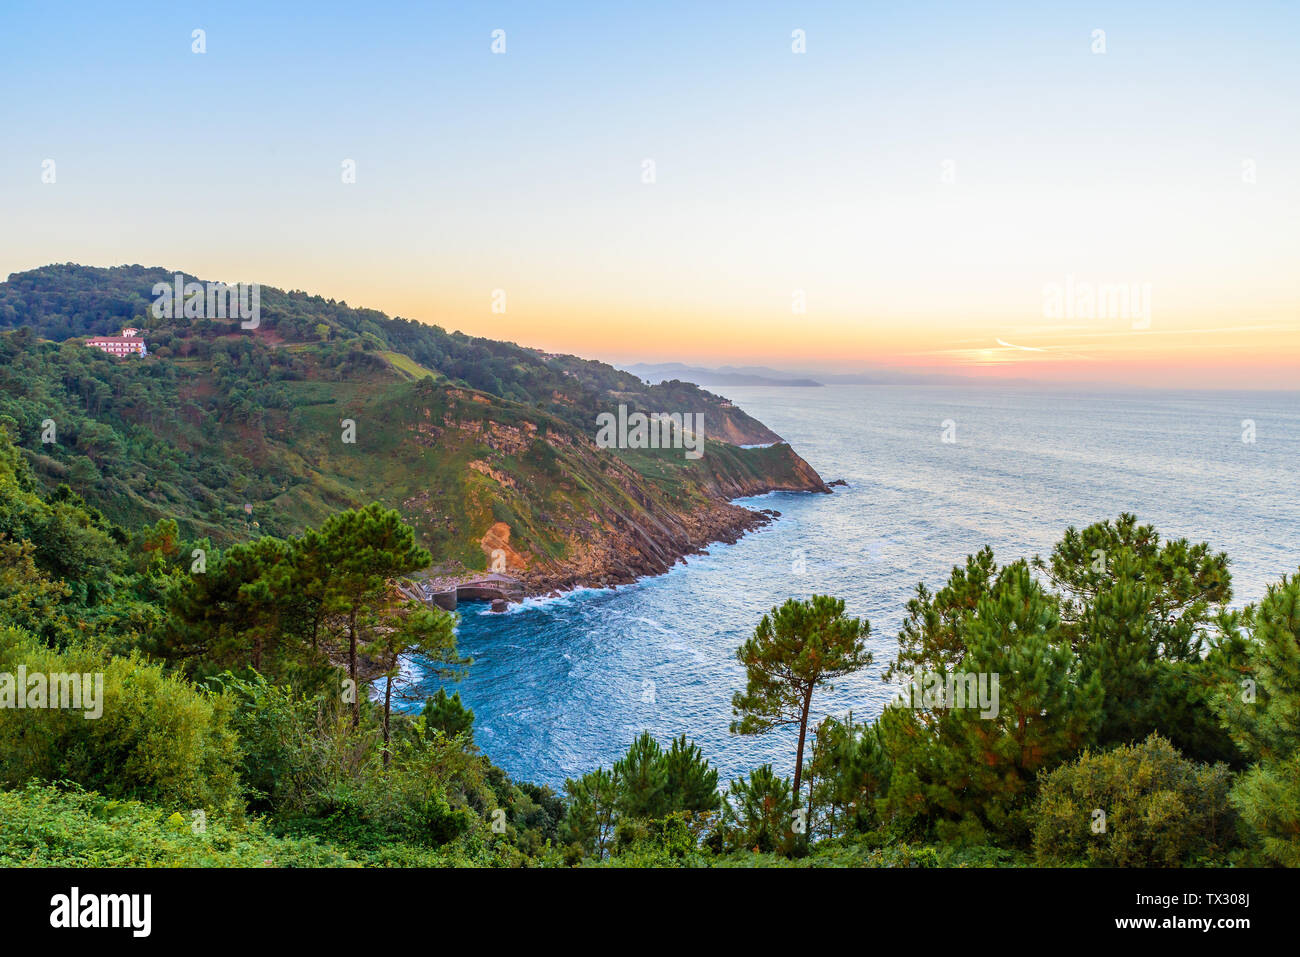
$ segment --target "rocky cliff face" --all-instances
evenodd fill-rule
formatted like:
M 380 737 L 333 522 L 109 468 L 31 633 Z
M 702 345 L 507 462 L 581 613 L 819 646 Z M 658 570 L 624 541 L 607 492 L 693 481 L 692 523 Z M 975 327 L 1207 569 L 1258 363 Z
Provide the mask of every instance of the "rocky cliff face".
M 588 536 L 572 535 L 566 557 L 516 572 L 531 594 L 545 594 L 578 586 L 601 587 L 631 583 L 642 577 L 664 573 L 686 556 L 703 552 L 708 545 L 719 542 L 733 543 L 747 532 L 769 523 L 777 513 L 751 510 L 727 503 L 719 503 L 676 515 L 658 515 L 651 521 L 643 523 L 635 516 L 606 516 L 590 525 Z
M 497 570 L 521 579 L 531 595 L 574 587 L 616 585 L 667 571 L 677 562 L 715 542 L 731 542 L 774 519 L 776 512 L 739 507 L 729 500 L 776 491 L 830 492 L 820 476 L 785 443 L 747 450 L 725 442 L 709 441 L 699 460 L 686 459 L 681 450 L 636 450 L 599 448 L 590 435 L 528 410 L 460 390 L 425 384 L 410 424 L 411 442 L 440 456 L 443 466 L 462 459 L 467 464 L 459 485 L 424 490 L 400 503 L 408 521 L 422 534 L 436 527 L 456 541 L 451 548 L 428 547 L 436 554 L 460 553 L 461 558 L 440 563 L 440 575 Z M 458 543 L 472 544 L 468 556 Z

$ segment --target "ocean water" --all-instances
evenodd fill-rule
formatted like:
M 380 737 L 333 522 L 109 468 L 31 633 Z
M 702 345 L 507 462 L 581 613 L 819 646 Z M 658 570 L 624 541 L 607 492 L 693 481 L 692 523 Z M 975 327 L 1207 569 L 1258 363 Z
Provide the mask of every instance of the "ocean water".
M 906 601 L 921 580 L 936 588 L 965 556 L 988 543 L 1000 563 L 1048 552 L 1064 531 L 1130 511 L 1168 536 L 1208 542 L 1231 557 L 1236 606 L 1259 599 L 1268 583 L 1300 568 L 1300 394 L 1203 392 L 1080 393 L 976 387 L 842 386 L 817 389 L 742 387 L 718 389 L 787 439 L 824 478 L 848 481 L 832 495 L 775 493 L 739 503 L 777 509 L 783 517 L 732 545 L 717 545 L 663 576 L 613 590 L 588 590 L 490 615 L 482 605 L 462 605 L 460 645 L 476 662 L 456 688 L 476 714 L 476 740 L 488 755 L 515 778 L 553 785 L 620 758 L 635 735 L 648 729 L 663 742 L 684 731 L 721 770 L 724 782 L 769 761 L 784 775 L 793 771 L 794 731 L 743 738 L 729 734 L 731 696 L 745 681 L 734 652 L 767 610 L 790 597 L 829 592 L 846 600 L 848 613 L 870 620 L 873 664 L 813 698 L 816 717 L 853 711 L 856 718 L 875 718 L 893 693 L 879 675 L 892 656 Z M 1243 442 L 1244 419 L 1254 422 L 1255 442 Z M 955 442 L 942 442 L 945 420 L 951 420 Z M 440 682 L 426 679 L 418 692 L 432 694 Z

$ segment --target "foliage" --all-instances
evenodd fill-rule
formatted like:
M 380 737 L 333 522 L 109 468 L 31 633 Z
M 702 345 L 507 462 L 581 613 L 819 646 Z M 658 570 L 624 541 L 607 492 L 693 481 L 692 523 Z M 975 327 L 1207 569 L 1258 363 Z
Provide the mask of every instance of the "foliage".
M 1200 759 L 1234 760 L 1233 746 L 1205 704 L 1224 675 L 1225 656 L 1221 653 L 1206 659 L 1206 648 L 1218 649 L 1213 625 L 1225 611 L 1232 594 L 1227 554 L 1213 553 L 1207 543 L 1191 544 L 1185 539 L 1163 541 L 1152 527 L 1138 524 L 1135 516 L 1125 513 L 1116 522 L 1104 521 L 1078 531 L 1070 527 L 1047 560 L 1036 558 L 1033 564 L 1061 591 L 1062 628 L 1090 671 L 1096 674 L 1105 690 L 1102 719 L 1097 731 L 1098 744 L 1138 742 L 1154 731 Z
M 110 799 L 96 793 L 32 783 L 19 790 L 0 791 L 0 867 L 226 867 L 259 868 L 394 866 L 406 867 L 501 866 L 518 862 L 510 855 L 487 847 L 434 849 L 393 841 L 371 849 L 341 846 L 310 837 L 276 836 L 266 822 L 256 820 L 242 823 L 209 816 L 200 820 L 188 812 L 139 802 Z
M 933 593 L 922 582 L 916 586 L 916 596 L 908 601 L 905 616 L 898 639 L 899 647 L 895 660 L 886 668 L 883 677 L 887 682 L 926 671 L 948 671 L 960 665 L 966 650 L 961 630 L 977 608 L 978 601 L 988 593 L 999 574 L 991 549 L 986 546 L 975 555 L 968 556 L 964 567 L 954 566 L 945 587 Z
M 931 828 L 952 840 L 984 842 L 990 833 L 1017 844 L 1028 840 L 1027 810 L 1037 774 L 1067 760 L 1089 739 L 1100 715 L 1102 689 L 1095 676 L 1084 675 L 1078 658 L 1063 637 L 1056 601 L 1031 576 L 1026 563 L 1019 562 L 1002 569 L 970 614 L 958 618 L 954 632 L 955 646 L 961 648 L 960 664 L 947 671 L 945 662 L 954 660 L 946 649 L 932 661 L 923 656 L 905 663 L 901 672 L 913 680 L 935 677 L 939 689 L 978 687 L 991 691 L 989 704 L 952 701 L 927 695 L 887 707 L 880 721 L 882 739 L 894 763 L 887 804 L 890 817 L 910 827 Z
M 631 846 L 643 843 L 647 834 L 656 833 L 654 823 L 672 819 L 687 823 L 697 844 L 709 829 L 720 803 L 717 770 L 704 758 L 700 749 L 681 734 L 666 752 L 647 731 L 634 739 L 625 757 L 615 762 L 611 771 L 600 769 L 565 783 L 570 802 L 561 834 L 562 841 L 574 847 L 573 858 L 592 856 L 599 860 L 612 851 L 621 853 Z
M 1168 741 L 1154 734 L 1138 745 L 1125 745 L 1106 752 L 1086 751 L 1076 760 L 1046 775 L 1034 811 L 1034 850 L 1039 863 L 1054 865 L 1082 861 L 1095 866 L 1134 867 L 1196 865 L 1222 859 L 1235 842 L 1235 815 L 1227 802 L 1231 777 L 1227 766 L 1198 764 L 1183 758 Z
M 462 704 L 459 691 L 448 697 L 445 688 L 439 688 L 435 695 L 427 699 L 422 714 L 426 727 L 431 731 L 439 731 L 452 738 L 465 734 L 471 735 L 474 721 L 474 712 Z
M 784 445 L 755 449 L 710 442 L 708 464 L 641 450 L 595 450 L 590 438 L 595 417 L 622 404 L 644 413 L 697 411 L 707 415 L 712 433 L 742 444 L 774 442 L 778 437 L 726 400 L 684 382 L 650 386 L 608 365 L 473 337 L 300 293 L 261 287 L 261 322 L 256 330 L 242 330 L 238 321 L 154 317 L 149 310 L 154 283 L 174 278 L 168 270 L 131 267 L 96 269 L 66 264 L 14 274 L 0 286 L 0 331 L 0 360 L 0 412 L 46 490 L 65 483 L 112 520 L 126 525 L 175 519 L 183 538 L 226 544 L 266 534 L 287 539 L 321 523 L 339 509 L 362 507 L 374 499 L 402 511 L 421 545 L 474 568 L 485 560 L 477 544 L 494 511 L 485 490 L 519 517 L 515 538 L 540 554 L 563 553 L 570 540 L 552 529 L 556 518 L 591 514 L 592 506 L 649 514 L 718 499 L 718 489 L 756 480 L 771 486 L 800 485 L 802 462 Z M 125 324 L 143 328 L 153 354 L 123 361 L 86 346 L 75 337 L 116 330 Z M 521 430 L 526 448 L 506 450 L 500 438 L 505 430 Z M 514 484 L 500 485 L 469 463 L 487 463 Z M 352 445 L 339 441 L 345 418 L 357 426 Z M 57 441 L 45 442 L 45 422 L 57 425 Z
M 206 693 L 137 656 L 107 658 L 89 647 L 59 652 L 12 628 L 0 629 L 0 674 L 17 675 L 20 667 L 28 674 L 85 676 L 98 691 L 82 698 L 79 709 L 44 707 L 34 709 L 0 708 L 0 787 L 16 787 L 30 780 L 71 781 L 114 798 L 157 800 L 189 809 L 235 812 L 239 811 L 239 743 L 231 725 L 232 701 L 223 695 Z
M 797 725 L 799 730 L 793 787 L 794 801 L 799 802 L 805 738 L 814 689 L 870 665 L 873 656 L 864 648 L 870 623 L 844 615 L 845 601 L 829 596 L 815 595 L 807 601 L 790 599 L 764 616 L 754 634 L 737 651 L 736 656 L 746 670 L 746 689 L 733 695 L 733 712 L 738 720 L 732 722 L 731 733 L 750 735 L 764 734 L 784 725 Z
M 816 729 L 809 768 L 810 792 L 810 818 L 809 831 L 829 839 L 849 833 L 866 833 L 881 824 L 878 803 L 883 801 L 888 791 L 892 766 L 878 725 L 855 724 L 851 713 L 842 721 L 828 716 Z
M 732 780 L 723 805 L 723 832 L 726 849 L 748 849 L 756 853 L 790 852 L 796 844 L 795 822 L 796 804 L 791 780 L 776 775 L 770 765 L 762 765 L 748 777 Z
M 578 859 L 585 855 L 594 855 L 597 860 L 602 859 L 608 851 L 613 840 L 619 791 L 615 774 L 600 767 L 576 779 L 565 780 L 565 792 L 569 799 L 569 810 L 560 832 L 561 840 L 576 849 Z
M 329 473 L 291 463 L 292 423 L 334 427 L 337 395 L 393 412 L 418 435 L 422 420 L 562 436 L 624 387 L 635 405 L 696 395 L 680 382 L 655 393 L 607 367 L 441 332 L 298 294 L 268 292 L 271 338 L 240 336 L 214 322 L 158 324 L 168 359 L 121 363 L 74 343 L 39 342 L 24 328 L 0 339 L 0 684 L 17 671 L 103 675 L 103 715 L 89 720 L 76 710 L 0 708 L 0 860 L 23 865 L 444 866 L 997 866 L 1039 863 L 1165 866 L 1240 861 L 1300 866 L 1300 580 L 1283 578 L 1258 605 L 1232 611 L 1227 557 L 1185 540 L 1165 541 L 1130 515 L 1067 533 L 1048 558 L 997 566 L 988 548 L 968 557 L 935 593 L 921 584 L 907 607 L 887 681 L 998 679 L 996 703 L 963 708 L 943 694 L 889 707 L 873 726 L 829 717 L 815 727 L 809 761 L 803 751 L 814 689 L 869 664 L 867 623 L 844 616 L 844 602 L 824 595 L 775 607 L 738 651 L 747 686 L 733 698 L 737 734 L 800 728 L 793 782 L 766 765 L 718 790 L 718 772 L 682 733 L 666 749 L 644 732 L 615 764 L 566 782 L 565 794 L 510 778 L 475 747 L 472 710 L 442 689 L 415 715 L 401 713 L 401 659 L 413 655 L 448 679 L 466 664 L 456 650 L 454 618 L 406 598 L 401 577 L 450 554 L 451 533 L 418 528 L 378 501 L 412 499 L 373 469 Z M 572 445 L 540 439 L 516 455 L 552 516 L 584 501 L 551 497 L 567 482 L 613 494 L 622 507 L 755 473 L 773 450 L 717 451 L 718 473 L 690 472 L 660 456 L 575 458 Z M 138 316 L 137 267 L 111 277 L 122 297 L 95 305 L 81 294 L 78 267 L 58 268 L 0 289 L 0 324 L 30 320 L 55 336 Z M 472 514 L 447 496 L 445 527 L 504 517 L 530 535 L 530 501 L 464 485 L 482 445 L 453 446 L 442 438 L 418 472 L 427 493 L 453 487 L 491 502 Z M 258 523 L 235 502 L 282 504 Z M 53 415 L 60 439 L 43 444 L 35 425 Z M 1091 833 L 1093 809 L 1107 810 L 1107 834 Z M 599 485 L 610 468 L 628 477 L 626 486 Z M 189 827 L 202 810 L 207 830 Z
M 1272 585 L 1252 617 L 1253 631 L 1247 650 L 1247 666 L 1241 684 L 1227 685 L 1216 706 L 1243 752 L 1255 761 L 1233 788 L 1232 801 L 1242 814 L 1255 853 L 1264 862 L 1286 866 L 1300 866 L 1300 575 L 1294 575 Z
M 720 803 L 718 788 L 718 772 L 703 756 L 701 749 L 682 734 L 674 740 L 662 759 L 667 781 L 666 788 L 667 807 L 673 812 L 706 813 L 716 811 Z
M 345 851 L 310 840 L 277 838 L 257 821 L 241 827 L 215 817 L 195 818 L 186 804 L 170 808 L 108 798 L 96 793 L 30 784 L 21 789 L 0 791 L 0 867 L 286 867 L 359 866 Z

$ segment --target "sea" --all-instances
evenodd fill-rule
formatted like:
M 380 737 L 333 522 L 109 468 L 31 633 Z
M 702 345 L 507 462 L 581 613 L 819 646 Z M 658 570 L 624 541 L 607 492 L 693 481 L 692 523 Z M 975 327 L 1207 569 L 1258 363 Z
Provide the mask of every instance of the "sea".
M 784 437 L 826 480 L 846 480 L 833 494 L 775 493 L 737 502 L 782 513 L 774 523 L 730 545 L 716 545 L 665 574 L 615 589 L 580 589 L 558 598 L 529 600 L 499 615 L 476 603 L 460 606 L 459 647 L 475 661 L 458 683 L 427 676 L 417 659 L 408 664 L 420 698 L 444 684 L 475 711 L 475 743 L 514 778 L 561 788 L 565 780 L 615 762 L 644 729 L 664 743 L 684 732 L 719 769 L 723 783 L 768 762 L 786 776 L 793 771 L 795 731 L 789 729 L 754 738 L 730 734 L 731 698 L 745 683 L 735 652 L 771 608 L 790 598 L 828 593 L 845 599 L 848 613 L 869 620 L 872 665 L 815 694 L 813 712 L 873 721 L 897 691 L 880 678 L 894 652 L 906 603 L 922 581 L 935 590 L 966 556 L 989 544 L 1000 564 L 1049 552 L 1065 531 L 1131 511 L 1166 537 L 1205 541 L 1230 555 L 1235 607 L 1259 600 L 1270 583 L 1300 567 L 1300 393 L 1201 391 L 1070 391 L 1027 388 L 881 385 L 865 386 L 715 388 Z

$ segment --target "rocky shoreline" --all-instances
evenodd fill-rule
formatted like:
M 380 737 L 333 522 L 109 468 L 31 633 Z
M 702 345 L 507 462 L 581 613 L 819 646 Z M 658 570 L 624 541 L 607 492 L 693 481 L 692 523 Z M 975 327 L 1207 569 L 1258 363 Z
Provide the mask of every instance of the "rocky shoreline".
M 689 556 L 707 553 L 709 547 L 716 544 L 734 544 L 748 533 L 771 524 L 782 514 L 774 509 L 751 509 L 729 502 L 719 502 L 678 517 L 682 526 L 682 533 L 661 539 L 649 535 L 645 529 L 620 529 L 622 542 L 589 543 L 590 557 L 577 568 L 558 563 L 520 574 L 518 578 L 523 587 L 521 598 L 556 597 L 577 588 L 615 588 L 666 573 Z M 818 477 L 816 488 L 797 489 L 746 490 L 741 497 L 751 497 L 771 491 L 831 492 L 830 486 L 847 484 L 841 480 L 824 485 Z
M 585 563 L 583 569 L 550 568 L 519 576 L 525 587 L 525 597 L 555 596 L 562 592 L 581 587 L 604 588 L 631 584 L 643 578 L 664 574 L 691 555 L 704 554 L 711 544 L 735 544 L 747 533 L 771 524 L 781 513 L 770 509 L 753 510 L 728 503 L 720 503 L 688 516 L 686 538 L 664 542 L 653 541 L 641 530 L 629 536 L 639 540 L 630 548 L 601 549 L 602 555 L 593 563 Z
M 541 568 L 507 575 L 519 587 L 505 597 L 492 601 L 493 611 L 503 611 L 511 604 L 530 598 L 554 598 L 579 588 L 617 588 L 666 573 L 691 555 L 706 554 L 709 547 L 718 544 L 734 544 L 748 533 L 771 524 L 782 515 L 775 509 L 752 509 L 722 501 L 679 517 L 684 525 L 684 536 L 659 543 L 639 529 L 630 536 L 634 547 L 624 549 L 607 542 L 588 542 L 586 550 L 590 553 L 579 567 L 572 567 L 575 563 L 553 563 Z M 447 574 L 445 568 L 441 574 L 431 574 L 426 578 L 432 591 L 443 592 L 483 580 L 486 573 L 471 571 Z M 745 498 L 767 493 L 747 492 Z M 846 484 L 841 480 L 827 484 L 833 486 Z M 796 491 L 820 492 L 821 488 Z
M 602 484 L 588 484 L 586 501 L 571 495 L 558 507 L 522 488 L 511 488 L 514 516 L 541 518 L 542 528 L 525 520 L 505 521 L 501 517 L 474 537 L 486 560 L 487 571 L 456 561 L 432 568 L 422 575 L 425 597 L 446 608 L 455 608 L 457 600 L 490 600 L 496 612 L 525 598 L 555 597 L 577 588 L 614 588 L 666 573 L 689 556 L 705 553 L 712 544 L 733 544 L 746 534 L 769 524 L 781 515 L 775 509 L 742 507 L 735 501 L 781 491 L 830 494 L 842 479 L 829 484 L 784 441 L 763 459 L 723 458 L 703 468 L 685 472 L 676 485 L 658 485 L 622 459 L 589 451 L 600 471 L 594 473 Z M 579 481 L 574 471 L 564 470 L 557 487 L 572 489 Z

